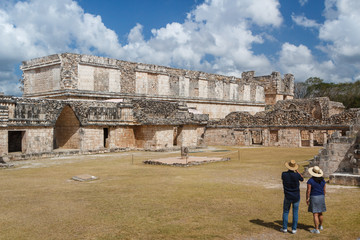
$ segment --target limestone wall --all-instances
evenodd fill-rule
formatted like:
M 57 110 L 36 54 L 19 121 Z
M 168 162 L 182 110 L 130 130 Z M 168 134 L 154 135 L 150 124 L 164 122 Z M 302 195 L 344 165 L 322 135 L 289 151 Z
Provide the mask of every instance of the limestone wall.
M 208 145 L 216 145 L 237 146 L 249 146 L 252 144 L 250 131 L 248 129 L 244 129 L 222 128 L 207 128 L 204 135 L 204 142 Z
M 8 131 L 4 129 L 1 129 L 0 127 L 0 156 L 4 156 L 2 155 L 7 154 L 8 150 Z
M 172 148 L 173 146 L 173 127 L 171 126 L 156 126 L 154 130 L 155 130 L 155 149 L 161 149 Z
M 201 113 L 208 114 L 210 119 L 218 119 L 225 118 L 229 113 L 234 112 L 248 112 L 251 114 L 256 114 L 256 113 L 264 110 L 264 106 L 259 106 L 253 105 L 255 106 L 241 105 L 225 104 L 207 103 L 203 103 L 195 102 L 197 103 L 189 102 L 187 103 L 188 107 L 196 108 L 197 111 Z
M 0 130 L 0 155 L 7 155 L 9 151 L 14 151 L 19 152 L 23 154 L 30 154 L 46 152 L 51 152 L 53 149 L 53 128 L 49 127 L 19 127 L 15 128 L 9 128 L 6 130 Z M 17 133 L 18 137 L 14 138 L 11 138 L 12 142 L 8 143 L 9 136 L 14 133 Z
M 173 142 L 174 130 L 173 126 L 138 126 L 134 128 L 135 139 L 136 141 L 136 147 L 146 149 L 156 150 L 159 149 L 172 148 L 173 146 Z
M 46 57 L 35 59 L 26 62 L 23 62 L 23 66 L 26 68 L 26 72 L 24 72 L 24 76 L 26 76 L 26 81 L 24 81 L 24 94 L 29 94 L 45 92 L 50 92 L 56 90 L 63 89 L 61 75 L 61 61 L 57 55 L 52 55 Z M 24 66 L 27 65 L 27 67 Z
M 109 146 L 111 148 L 135 148 L 135 138 L 134 131 L 132 127 L 112 127 L 111 129 L 110 127 Z
M 300 129 L 296 128 L 286 128 L 274 130 L 269 129 L 265 128 L 249 128 L 245 129 L 229 128 L 224 128 L 207 128 L 204 135 L 204 140 L 207 145 L 218 145 L 241 146 L 247 146 L 256 145 L 271 146 L 294 147 L 301 147 L 301 140 Z
M 81 150 L 97 150 L 105 148 L 104 143 L 104 129 L 99 127 L 83 127 L 81 131 Z
M 350 157 L 354 154 L 354 150 L 353 146 L 355 141 L 355 137 L 342 136 L 340 132 L 334 132 L 328 142 L 315 158 L 310 162 L 309 167 L 315 166 L 319 166 L 323 171 L 325 177 L 329 177 L 329 175 L 335 172 L 348 172 L 352 173 L 352 170 L 350 166 Z
M 187 125 L 182 127 L 181 133 L 179 136 L 177 141 L 178 145 L 178 146 L 195 147 L 197 146 L 198 142 L 198 138 L 200 137 L 198 134 L 198 126 L 191 125 Z
M 289 128 L 287 129 L 280 129 L 278 132 L 278 146 L 291 147 L 301 147 L 301 139 L 300 130 L 295 128 Z
M 23 146 L 24 150 L 23 152 L 27 154 L 36 153 L 47 152 L 51 152 L 53 149 L 53 128 L 49 127 L 45 128 L 29 128 L 25 130 L 24 140 L 25 146 Z
M 214 116 L 214 111 L 210 112 L 208 107 L 201 104 L 238 105 L 246 106 L 246 111 L 254 113 L 264 110 L 265 102 L 269 103 L 269 96 L 273 94 L 280 99 L 284 99 L 293 96 L 293 76 L 288 74 L 282 79 L 279 72 L 275 72 L 268 76 L 255 77 L 254 71 L 243 73 L 241 78 L 234 77 L 189 70 L 173 68 L 148 64 L 136 63 L 95 56 L 65 53 L 24 61 L 21 67 L 23 71 L 24 97 L 39 97 L 63 99 L 98 99 L 121 98 L 140 98 L 144 97 L 158 100 L 173 101 L 185 101 L 196 107 L 205 114 L 210 114 L 210 117 Z M 244 110 L 235 107 L 235 112 Z M 224 117 L 224 113 L 215 117 Z M 226 107 L 227 110 L 232 111 L 231 107 Z

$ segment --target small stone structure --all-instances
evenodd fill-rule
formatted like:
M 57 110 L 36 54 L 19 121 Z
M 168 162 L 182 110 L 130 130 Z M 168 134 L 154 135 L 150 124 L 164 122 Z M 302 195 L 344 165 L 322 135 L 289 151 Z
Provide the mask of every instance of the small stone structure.
M 181 147 L 181 158 L 183 159 L 187 159 L 189 156 L 189 148 L 187 147 Z
M 230 159 L 231 158 L 211 157 L 196 157 L 192 156 L 187 158 L 186 159 L 181 157 L 175 157 L 156 159 L 152 159 L 144 161 L 145 164 L 158 165 L 165 165 L 174 166 L 187 167 L 191 166 L 204 164 L 216 162 L 229 161 Z

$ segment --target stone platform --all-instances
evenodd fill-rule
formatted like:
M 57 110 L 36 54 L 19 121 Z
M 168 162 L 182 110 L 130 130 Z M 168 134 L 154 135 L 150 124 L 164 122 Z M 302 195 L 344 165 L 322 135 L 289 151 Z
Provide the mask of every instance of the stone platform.
M 207 163 L 224 161 L 228 161 L 231 159 L 229 158 L 209 157 L 196 157 L 190 156 L 192 157 L 185 158 L 177 157 L 173 157 L 157 159 L 151 159 L 143 162 L 146 164 L 159 165 L 184 166 L 187 166 L 198 165 Z
M 351 174 L 345 173 L 334 173 L 329 176 L 329 183 L 334 184 L 343 185 L 347 185 L 360 186 L 360 175 Z

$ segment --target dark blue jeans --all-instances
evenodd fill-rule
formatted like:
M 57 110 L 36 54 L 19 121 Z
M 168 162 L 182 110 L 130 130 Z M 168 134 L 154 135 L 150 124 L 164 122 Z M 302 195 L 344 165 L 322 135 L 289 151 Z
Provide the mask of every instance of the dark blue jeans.
M 283 229 L 287 229 L 288 221 L 288 217 L 291 205 L 292 203 L 293 209 L 293 217 L 292 226 L 292 230 L 296 230 L 297 229 L 298 217 L 298 212 L 300 200 L 296 202 L 292 202 L 284 198 L 283 209 Z

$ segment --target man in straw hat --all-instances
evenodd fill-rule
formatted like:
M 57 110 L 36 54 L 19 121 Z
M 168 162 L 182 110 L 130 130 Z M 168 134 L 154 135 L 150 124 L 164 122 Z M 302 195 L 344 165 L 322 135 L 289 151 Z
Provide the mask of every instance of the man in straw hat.
M 291 205 L 293 206 L 293 212 L 292 231 L 291 233 L 295 234 L 297 230 L 298 214 L 299 205 L 300 201 L 300 190 L 299 188 L 300 184 L 299 182 L 304 180 L 302 175 L 298 171 L 298 163 L 297 165 L 294 159 L 290 161 L 285 163 L 285 165 L 288 169 L 288 171 L 282 173 L 282 179 L 284 192 L 283 213 L 283 226 L 280 231 L 285 233 L 287 232 L 288 218 L 289 213 Z
M 323 172 L 317 165 L 308 169 L 309 174 L 312 176 L 308 181 L 307 184 L 306 198 L 306 202 L 308 206 L 308 212 L 313 212 L 313 217 L 315 228 L 309 232 L 314 233 L 320 234 L 320 230 L 323 230 L 323 215 L 322 213 L 326 211 L 325 199 L 326 187 L 326 183 L 323 177 Z

